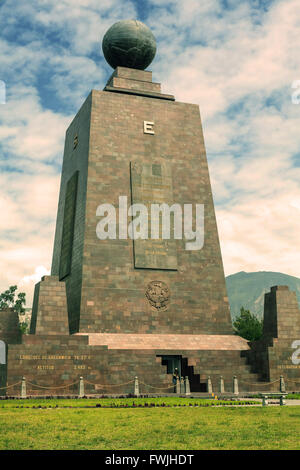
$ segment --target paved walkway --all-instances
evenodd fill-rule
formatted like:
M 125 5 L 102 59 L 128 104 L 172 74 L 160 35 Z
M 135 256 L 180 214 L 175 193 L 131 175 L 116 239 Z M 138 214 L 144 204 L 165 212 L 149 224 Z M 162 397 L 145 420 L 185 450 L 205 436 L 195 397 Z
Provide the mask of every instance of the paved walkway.
M 290 405 L 294 406 L 296 405 L 300 405 L 300 400 L 296 399 L 286 399 L 285 402 L 286 400 L 286 405 Z

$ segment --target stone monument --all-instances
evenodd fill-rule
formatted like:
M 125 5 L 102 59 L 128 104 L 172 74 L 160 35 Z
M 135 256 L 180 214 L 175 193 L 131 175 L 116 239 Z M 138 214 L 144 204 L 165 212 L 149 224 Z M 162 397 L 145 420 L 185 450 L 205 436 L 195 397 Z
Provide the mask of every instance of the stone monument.
M 67 130 L 66 134 L 51 276 L 44 276 L 35 289 L 30 335 L 24 336 L 21 343 L 8 345 L 7 383 L 15 383 L 24 375 L 30 381 L 33 393 L 41 392 L 38 387 L 50 388 L 47 393 L 58 394 L 58 389 L 83 377 L 86 393 L 130 393 L 136 376 L 151 388 L 144 388 L 144 393 L 173 389 L 172 374 L 177 367 L 181 377 L 189 377 L 191 392 L 207 391 L 207 379 L 216 391 L 222 374 L 222 387 L 231 391 L 233 374 L 240 380 L 239 390 L 247 389 L 246 383 L 259 381 L 261 371 L 267 376 L 265 361 L 261 369 L 247 341 L 233 334 L 199 109 L 197 105 L 178 102 L 172 94 L 162 93 L 160 84 L 152 81 L 152 71 L 145 70 L 155 56 L 156 42 L 152 33 L 141 21 L 119 21 L 109 29 L 103 40 L 103 53 L 114 70 L 103 91 L 92 90 Z M 187 249 L 187 241 L 179 237 L 164 238 L 160 232 L 154 237 L 130 237 L 127 228 L 134 218 L 130 206 L 147 208 L 164 205 L 173 208 L 170 220 L 174 222 L 175 208 L 204 207 L 204 239 L 202 249 Z M 116 236 L 99 237 L 99 224 L 111 209 L 115 217 L 111 227 Z M 256 350 L 265 355 L 266 346 L 257 346 Z M 7 393 L 17 393 L 12 387 Z M 280 349 L 277 364 L 281 362 Z M 69 393 L 77 391 L 70 386 Z

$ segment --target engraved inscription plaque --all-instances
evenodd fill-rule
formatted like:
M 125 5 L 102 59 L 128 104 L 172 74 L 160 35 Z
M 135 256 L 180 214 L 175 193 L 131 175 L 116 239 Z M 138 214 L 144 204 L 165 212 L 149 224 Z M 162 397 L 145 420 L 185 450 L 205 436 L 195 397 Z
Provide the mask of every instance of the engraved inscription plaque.
M 159 238 L 155 239 L 151 239 L 151 204 L 167 204 L 171 207 L 173 203 L 172 172 L 170 163 L 163 161 L 154 161 L 145 163 L 139 162 L 131 162 L 131 186 L 132 204 L 144 204 L 148 210 L 148 239 L 137 239 L 133 240 L 134 246 L 134 264 L 135 268 L 171 270 L 177 270 L 177 258 L 176 241 L 173 237 L 173 214 L 171 211 L 171 235 L 170 239 L 163 239 L 161 229 L 159 233 Z M 160 216 L 160 229 L 162 220 Z

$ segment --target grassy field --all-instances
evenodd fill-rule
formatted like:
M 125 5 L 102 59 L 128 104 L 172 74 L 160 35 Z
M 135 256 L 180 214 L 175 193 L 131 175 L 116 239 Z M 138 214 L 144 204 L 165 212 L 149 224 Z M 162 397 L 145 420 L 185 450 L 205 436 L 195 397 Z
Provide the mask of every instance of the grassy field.
M 300 397 L 300 393 L 289 393 L 286 398 L 291 399 L 298 399 L 299 401 Z
M 108 450 L 145 449 L 159 450 L 232 449 L 300 449 L 300 407 L 246 407 L 238 406 L 216 407 L 180 407 L 176 406 L 166 407 L 140 408 L 84 408 L 84 406 L 95 406 L 99 400 L 69 400 L 58 400 L 58 404 L 53 401 L 27 400 L 8 400 L 0 402 L 0 449 L 104 449 Z M 60 406 L 76 406 L 73 408 L 64 408 Z M 146 399 L 149 403 L 155 399 Z M 133 399 L 137 405 L 138 399 Z M 101 405 L 105 404 L 102 398 Z

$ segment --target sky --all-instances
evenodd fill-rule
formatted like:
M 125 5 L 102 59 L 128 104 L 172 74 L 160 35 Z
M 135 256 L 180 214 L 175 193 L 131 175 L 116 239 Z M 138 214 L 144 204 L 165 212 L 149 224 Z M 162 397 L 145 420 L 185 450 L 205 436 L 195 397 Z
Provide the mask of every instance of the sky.
M 157 54 L 149 69 L 153 71 L 153 81 L 162 83 L 162 92 L 174 94 L 178 101 L 199 104 L 202 120 L 224 266 L 226 276 L 241 271 L 276 271 L 300 277 L 300 105 L 295 97 L 297 90 L 293 86 L 300 85 L 300 12 L 298 0 L 59 0 L 0 0 L 0 80 L 6 85 L 6 103 L 0 102 L 0 270 L 0 292 L 14 284 L 27 294 L 27 306 L 31 306 L 33 288 L 41 276 L 50 273 L 65 131 L 92 88 L 102 90 L 112 71 L 102 55 L 101 43 L 104 34 L 113 23 L 122 19 L 137 19 L 146 23 L 152 30 L 157 40 Z

